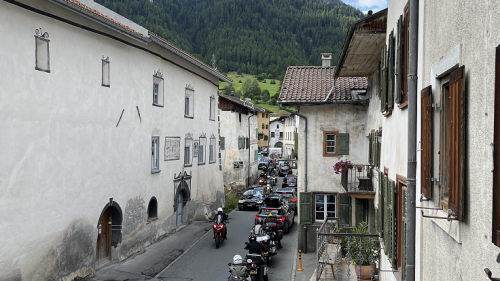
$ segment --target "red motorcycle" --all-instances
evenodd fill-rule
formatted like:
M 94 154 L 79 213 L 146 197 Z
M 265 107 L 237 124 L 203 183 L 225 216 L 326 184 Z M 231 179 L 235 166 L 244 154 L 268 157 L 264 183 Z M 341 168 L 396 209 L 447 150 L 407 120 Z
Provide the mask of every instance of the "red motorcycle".
M 221 243 L 225 240 L 224 238 L 226 235 L 226 225 L 221 215 L 220 215 L 215 219 L 213 227 L 214 235 L 214 237 L 217 250 L 218 249 Z

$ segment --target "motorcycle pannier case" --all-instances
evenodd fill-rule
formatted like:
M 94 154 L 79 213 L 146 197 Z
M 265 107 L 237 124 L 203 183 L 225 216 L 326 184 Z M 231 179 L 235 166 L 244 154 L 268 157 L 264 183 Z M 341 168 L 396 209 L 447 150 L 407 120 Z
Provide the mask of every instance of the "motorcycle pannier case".
M 277 233 L 276 238 L 277 236 L 277 239 L 281 240 L 283 237 L 283 231 L 281 230 L 280 229 Z

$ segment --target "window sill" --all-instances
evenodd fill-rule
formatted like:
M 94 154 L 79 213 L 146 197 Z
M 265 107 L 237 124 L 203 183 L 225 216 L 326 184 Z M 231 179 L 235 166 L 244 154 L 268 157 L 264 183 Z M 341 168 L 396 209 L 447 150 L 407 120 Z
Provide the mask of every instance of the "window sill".
M 195 117 L 191 116 L 184 115 L 184 117 L 190 119 L 195 119 L 193 118 Z
M 198 163 L 198 166 L 205 165 L 205 162 L 201 163 Z
M 209 164 L 213 164 L 217 162 L 215 161 L 211 162 L 209 162 Z
M 392 115 L 392 110 L 394 109 L 390 108 L 386 111 L 387 112 L 382 115 L 385 117 L 387 117 Z
M 100 85 L 104 87 L 110 88 L 110 85 L 102 84 Z
M 209 119 L 209 121 L 215 121 L 215 119 Z
M 154 174 L 159 173 L 162 171 L 158 169 L 156 170 L 151 170 L 151 174 Z
M 147 220 L 147 224 L 148 224 L 158 219 L 158 217 L 149 217 Z
M 323 154 L 323 157 L 334 157 L 338 156 L 338 154 Z
M 184 167 L 192 167 L 192 164 L 184 164 Z
M 163 108 L 165 106 L 156 104 L 153 103 L 152 106 L 159 107 Z
M 446 219 L 442 219 L 428 218 L 432 221 L 437 225 L 445 232 L 450 236 L 458 243 L 462 244 L 461 238 L 461 234 L 462 222 L 457 220 L 447 221 Z M 443 210 L 430 210 L 430 211 L 427 215 L 443 217 L 447 217 L 449 215 Z
M 46 70 L 47 69 L 43 69 L 36 67 L 35 66 L 35 70 L 42 71 L 42 72 L 51 73 L 50 69 Z
M 408 107 L 408 101 L 407 101 L 403 102 L 403 103 L 399 105 L 399 109 L 403 109 Z

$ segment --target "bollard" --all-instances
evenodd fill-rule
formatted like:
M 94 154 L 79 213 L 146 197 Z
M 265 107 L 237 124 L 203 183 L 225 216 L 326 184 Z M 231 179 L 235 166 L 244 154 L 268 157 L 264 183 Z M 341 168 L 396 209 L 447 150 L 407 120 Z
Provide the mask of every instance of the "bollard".
M 299 265 L 297 270 L 299 271 L 303 271 L 302 267 L 301 258 L 301 250 L 299 250 Z

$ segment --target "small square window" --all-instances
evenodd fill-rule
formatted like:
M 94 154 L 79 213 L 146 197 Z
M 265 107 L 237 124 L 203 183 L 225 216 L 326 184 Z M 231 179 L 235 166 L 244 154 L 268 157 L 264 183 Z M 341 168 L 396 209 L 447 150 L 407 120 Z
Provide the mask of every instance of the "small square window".
M 50 62 L 49 41 L 50 43 L 48 32 L 42 33 L 41 29 L 37 29 L 35 37 L 35 69 L 41 71 L 45 72 L 50 73 Z
M 152 153 L 151 164 L 152 162 L 151 171 L 152 173 L 156 173 L 160 172 L 159 167 L 159 136 L 153 136 L 152 139 L 152 148 L 151 146 Z
M 102 83 L 101 85 L 105 87 L 110 87 L 110 64 L 109 57 L 104 58 L 102 60 Z
M 155 73 L 153 77 L 153 106 L 163 107 L 164 105 L 164 82 L 162 73 L 159 71 L 155 71 Z
M 193 113 L 194 105 L 194 90 L 186 88 L 185 93 L 185 114 L 184 114 L 186 118 L 194 118 L 194 111 Z

